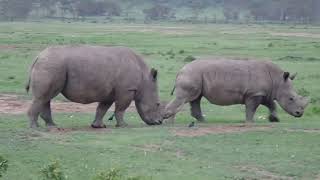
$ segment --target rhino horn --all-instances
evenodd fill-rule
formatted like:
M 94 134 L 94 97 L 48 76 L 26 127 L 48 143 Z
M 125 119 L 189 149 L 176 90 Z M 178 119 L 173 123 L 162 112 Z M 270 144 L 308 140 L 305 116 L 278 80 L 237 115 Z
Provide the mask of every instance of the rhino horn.
M 298 73 L 294 73 L 294 74 L 290 76 L 290 79 L 293 80 L 296 78 L 297 74 Z

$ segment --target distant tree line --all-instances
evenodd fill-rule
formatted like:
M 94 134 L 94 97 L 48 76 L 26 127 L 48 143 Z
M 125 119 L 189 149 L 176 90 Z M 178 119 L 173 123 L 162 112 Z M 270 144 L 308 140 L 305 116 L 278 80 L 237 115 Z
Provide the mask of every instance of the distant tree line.
M 75 19 L 88 17 L 91 16 L 120 16 L 121 12 L 121 9 L 117 1 L 107 1 L 85 0 L 0 0 L 0 18 L 3 20 L 13 20 L 26 19 L 31 12 L 36 13 L 40 17 L 60 17 L 65 18 L 70 16 Z
M 146 7 L 141 10 L 145 17 L 145 21 L 164 20 L 176 20 L 176 13 L 179 8 L 189 8 L 188 17 L 190 21 L 197 21 L 202 13 L 210 7 L 220 11 L 223 16 L 223 21 L 228 22 L 236 22 L 241 20 L 250 21 L 266 21 L 287 22 L 291 21 L 305 23 L 320 22 L 320 0 L 174 0 L 87 0 L 0 0 L 0 20 L 11 21 L 25 19 L 31 15 L 41 17 L 55 17 L 79 19 L 84 19 L 91 16 L 103 16 L 107 17 L 122 16 L 128 19 L 135 19 L 129 16 L 128 10 L 133 7 Z M 215 20 L 217 17 L 205 17 L 205 22 L 210 18 Z M 143 6 L 148 3 L 148 7 Z

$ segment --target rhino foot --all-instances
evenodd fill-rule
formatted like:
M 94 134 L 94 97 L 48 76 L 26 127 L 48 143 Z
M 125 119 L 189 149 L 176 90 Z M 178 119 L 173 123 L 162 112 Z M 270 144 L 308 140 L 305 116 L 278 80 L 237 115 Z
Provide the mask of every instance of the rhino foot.
M 203 117 L 199 117 L 198 119 L 197 117 L 197 121 L 200 123 L 206 123 L 207 122 L 205 118 Z
M 269 121 L 272 122 L 279 122 L 279 118 L 275 116 L 270 115 L 269 117 Z
M 52 127 L 56 127 L 57 125 L 55 123 L 51 122 L 52 123 L 46 123 L 46 125 L 48 128 Z
M 91 127 L 94 128 L 106 128 L 106 125 L 104 124 L 99 125 L 91 124 Z
M 124 122 L 120 123 L 117 123 L 116 126 L 118 128 L 123 128 L 128 126 L 128 124 Z

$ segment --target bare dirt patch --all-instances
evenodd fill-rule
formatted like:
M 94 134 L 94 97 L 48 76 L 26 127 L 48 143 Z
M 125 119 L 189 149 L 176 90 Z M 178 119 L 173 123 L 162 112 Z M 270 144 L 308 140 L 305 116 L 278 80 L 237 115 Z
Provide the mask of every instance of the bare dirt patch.
M 56 133 L 61 134 L 72 132 L 79 131 L 96 132 L 109 132 L 112 130 L 109 128 L 92 128 L 88 126 L 84 127 L 70 128 L 62 128 L 56 127 L 50 128 L 49 127 L 48 132 L 52 133 Z
M 16 47 L 11 45 L 0 45 L 0 50 L 7 50 L 16 49 Z
M 32 101 L 28 100 L 24 100 L 20 98 L 16 95 L 6 94 L 0 94 L 0 114 L 22 114 L 26 113 Z M 74 113 L 78 112 L 87 113 L 92 113 L 96 111 L 97 103 L 88 104 L 88 105 L 81 104 L 70 102 L 52 101 L 51 104 L 51 108 L 53 112 L 68 113 Z M 135 108 L 133 104 L 129 107 L 128 111 L 133 112 L 131 111 L 135 111 Z M 114 107 L 111 107 L 110 110 L 114 110 Z
M 291 37 L 289 36 L 294 37 L 299 37 L 314 38 L 320 38 L 320 34 L 303 33 L 292 33 L 286 32 L 288 33 L 276 32 L 270 32 L 270 35 L 275 36 L 284 36 Z
M 202 136 L 212 134 L 218 134 L 235 133 L 239 133 L 253 131 L 266 131 L 272 128 L 272 126 L 257 126 L 244 124 L 242 125 L 236 125 L 238 126 L 232 125 L 223 125 L 208 127 L 200 127 L 184 129 L 174 129 L 171 131 L 175 136 L 192 137 Z
M 253 175 L 245 178 L 248 179 L 253 179 L 270 180 L 290 180 L 294 179 L 293 177 L 285 176 L 280 175 L 266 170 L 265 169 L 253 166 L 240 166 L 236 167 L 238 168 L 243 172 L 247 172 Z

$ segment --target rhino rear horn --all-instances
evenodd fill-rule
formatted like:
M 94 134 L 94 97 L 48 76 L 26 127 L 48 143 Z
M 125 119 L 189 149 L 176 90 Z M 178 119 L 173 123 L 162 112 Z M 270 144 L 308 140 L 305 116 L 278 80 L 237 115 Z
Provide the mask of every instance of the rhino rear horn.
M 288 72 L 284 72 L 283 77 L 285 81 L 290 77 L 290 73 Z
M 153 80 L 156 80 L 157 79 L 158 71 L 156 69 L 152 68 L 151 70 L 151 74 L 153 78 Z
M 297 74 L 298 73 L 294 73 L 294 74 L 290 76 L 290 79 L 293 80 L 296 78 Z

